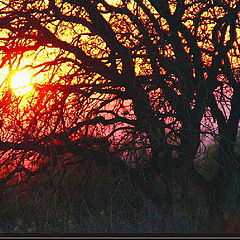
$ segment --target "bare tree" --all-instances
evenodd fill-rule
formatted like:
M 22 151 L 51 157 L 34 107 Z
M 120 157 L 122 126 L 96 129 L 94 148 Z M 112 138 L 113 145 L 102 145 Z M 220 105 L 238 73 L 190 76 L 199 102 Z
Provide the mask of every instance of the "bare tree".
M 239 103 L 239 22 L 239 1 L 157 0 L 148 0 L 112 1 L 108 0 L 28 1 L 22 0 L 17 3 L 5 0 L 1 2 L 0 25 L 2 36 L 1 40 L 2 68 L 9 65 L 10 73 L 20 69 L 28 69 L 34 72 L 33 90 L 27 94 L 17 97 L 11 86 L 11 73 L 2 84 L 4 91 L 1 97 L 1 139 L 0 146 L 4 160 L 2 166 L 13 166 L 8 176 L 18 173 L 35 174 L 34 163 L 42 160 L 43 166 L 50 164 L 64 164 L 59 157 L 67 153 L 84 158 L 92 159 L 115 168 L 114 159 L 120 161 L 117 167 L 129 172 L 144 197 L 150 199 L 161 209 L 162 202 L 152 189 L 148 188 L 154 181 L 147 183 L 144 176 L 148 174 L 150 168 L 164 182 L 166 193 L 167 211 L 171 211 L 185 196 L 189 178 L 201 186 L 205 192 L 213 218 L 223 216 L 226 211 L 229 194 L 223 192 L 234 185 L 238 190 L 239 162 L 234 149 L 238 128 L 240 114 Z M 201 142 L 201 137 L 208 134 L 219 137 L 217 160 L 220 166 L 216 175 L 209 181 L 196 171 L 194 162 Z M 207 130 L 203 124 L 210 114 L 210 122 L 216 121 L 217 131 L 210 124 Z M 10 177 L 3 177 L 5 182 L 9 181 Z M 26 167 L 26 158 L 30 163 Z

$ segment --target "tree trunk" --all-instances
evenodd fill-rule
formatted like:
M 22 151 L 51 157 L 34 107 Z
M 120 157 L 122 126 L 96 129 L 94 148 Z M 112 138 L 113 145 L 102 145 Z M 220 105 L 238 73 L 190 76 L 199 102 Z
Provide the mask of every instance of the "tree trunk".
M 205 189 L 205 194 L 208 206 L 208 214 L 209 230 L 214 231 L 217 229 L 221 229 L 224 225 L 224 217 L 223 200 L 222 191 L 220 190 L 215 186 L 211 186 L 207 189 Z
M 138 171 L 135 172 L 134 170 L 129 172 L 129 175 L 131 180 L 136 187 L 139 194 L 143 201 L 147 211 L 148 216 L 152 218 L 154 216 L 155 220 L 159 220 L 164 222 L 169 216 L 170 215 L 172 215 L 171 201 L 171 197 L 169 196 L 169 192 L 168 188 L 165 184 L 161 177 L 155 173 L 150 177 L 147 173 L 141 173 Z

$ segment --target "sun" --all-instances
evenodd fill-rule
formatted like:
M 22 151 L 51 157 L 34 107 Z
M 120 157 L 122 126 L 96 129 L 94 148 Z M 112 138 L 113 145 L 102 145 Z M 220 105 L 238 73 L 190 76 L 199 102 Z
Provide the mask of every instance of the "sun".
M 11 79 L 10 86 L 15 95 L 20 96 L 24 95 L 28 93 L 32 90 L 33 90 L 32 80 L 32 76 L 28 69 L 24 69 L 24 70 L 15 71 L 12 76 Z

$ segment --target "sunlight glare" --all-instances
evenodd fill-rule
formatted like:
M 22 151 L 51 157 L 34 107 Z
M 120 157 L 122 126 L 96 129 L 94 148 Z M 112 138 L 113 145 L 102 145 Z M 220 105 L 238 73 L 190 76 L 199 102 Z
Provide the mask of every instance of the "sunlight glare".
M 32 82 L 32 77 L 30 73 L 27 69 L 23 69 L 25 70 L 17 71 L 15 72 L 11 78 L 11 81 L 10 86 L 13 91 L 15 95 L 20 96 L 21 96 L 29 92 L 33 89 Z
M 116 6 L 117 5 L 122 4 L 122 1 L 120 0 L 105 0 L 108 4 Z

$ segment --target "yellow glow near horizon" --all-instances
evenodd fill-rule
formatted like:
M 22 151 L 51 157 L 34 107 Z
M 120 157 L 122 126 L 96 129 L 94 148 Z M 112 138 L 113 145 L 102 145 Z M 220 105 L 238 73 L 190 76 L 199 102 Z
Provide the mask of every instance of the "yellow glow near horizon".
M 10 86 L 13 91 L 15 95 L 20 96 L 21 96 L 29 92 L 33 89 L 32 82 L 32 78 L 31 74 L 28 69 L 23 69 L 25 70 L 17 71 L 15 72 L 11 78 Z

